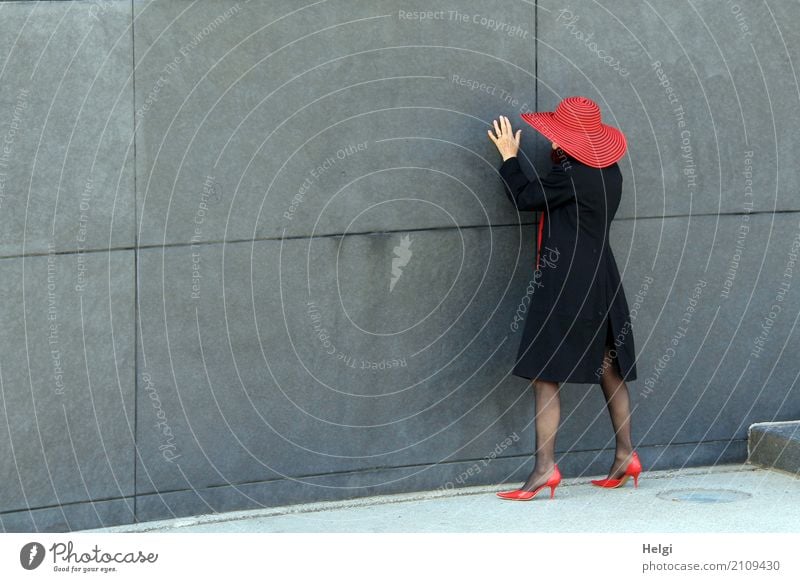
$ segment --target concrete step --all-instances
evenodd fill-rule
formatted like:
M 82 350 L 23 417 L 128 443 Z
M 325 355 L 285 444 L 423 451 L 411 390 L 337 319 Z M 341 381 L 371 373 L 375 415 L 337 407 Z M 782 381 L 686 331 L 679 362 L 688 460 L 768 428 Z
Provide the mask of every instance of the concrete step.
M 783 421 L 781 422 L 765 422 L 752 424 L 748 429 L 748 462 L 762 467 L 778 469 L 800 475 L 800 421 Z

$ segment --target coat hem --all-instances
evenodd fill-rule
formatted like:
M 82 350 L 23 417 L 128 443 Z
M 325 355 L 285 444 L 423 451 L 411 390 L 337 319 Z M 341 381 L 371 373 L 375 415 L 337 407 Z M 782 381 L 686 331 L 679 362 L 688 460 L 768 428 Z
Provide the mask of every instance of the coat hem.
M 529 380 L 533 380 L 535 378 L 544 381 L 562 383 L 590 384 L 599 384 L 599 380 L 595 379 L 590 380 L 580 379 L 553 379 L 547 378 L 542 375 L 529 376 L 523 373 L 519 372 L 511 372 L 514 376 Z

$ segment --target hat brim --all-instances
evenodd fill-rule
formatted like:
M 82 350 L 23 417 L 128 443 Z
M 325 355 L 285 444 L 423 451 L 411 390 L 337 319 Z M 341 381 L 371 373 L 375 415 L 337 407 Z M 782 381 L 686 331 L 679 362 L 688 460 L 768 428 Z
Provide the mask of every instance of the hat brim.
M 545 137 L 554 142 L 566 152 L 578 160 L 591 167 L 602 168 L 611 165 L 620 159 L 625 153 L 627 149 L 627 143 L 623 132 L 612 126 L 601 123 L 598 129 L 593 132 L 578 131 L 564 126 L 554 118 L 554 112 L 533 112 L 521 114 L 521 118 Z

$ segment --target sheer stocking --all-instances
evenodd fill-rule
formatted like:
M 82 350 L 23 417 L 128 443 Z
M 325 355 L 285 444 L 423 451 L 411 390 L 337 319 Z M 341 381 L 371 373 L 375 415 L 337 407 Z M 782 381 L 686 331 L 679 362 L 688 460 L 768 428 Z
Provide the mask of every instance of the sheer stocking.
M 535 416 L 536 449 L 535 456 L 535 466 L 521 489 L 525 491 L 532 491 L 546 482 L 552 474 L 555 464 L 555 440 L 560 418 L 560 408 L 559 383 L 546 381 L 536 379 L 533 383 L 536 409 Z
M 607 344 L 604 355 L 603 370 L 600 382 L 615 433 L 616 443 L 615 459 L 609 472 L 608 478 L 621 478 L 629 460 L 633 449 L 631 438 L 630 417 L 631 416 L 629 391 L 619 372 L 618 364 L 616 358 L 612 358 Z

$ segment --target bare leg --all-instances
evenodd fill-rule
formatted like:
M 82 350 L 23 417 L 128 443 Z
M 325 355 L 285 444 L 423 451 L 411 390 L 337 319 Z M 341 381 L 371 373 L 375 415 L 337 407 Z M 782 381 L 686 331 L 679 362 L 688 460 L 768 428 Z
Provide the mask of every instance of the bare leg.
M 616 451 L 614 461 L 609 472 L 608 478 L 619 478 L 623 475 L 633 449 L 631 438 L 630 418 L 631 414 L 629 392 L 626 384 L 621 377 L 615 362 L 611 359 L 608 346 L 606 346 L 603 367 L 603 373 L 600 381 L 616 437 Z
M 558 382 L 552 382 L 535 379 L 532 383 L 534 388 L 536 410 L 535 414 L 536 454 L 535 466 L 522 488 L 525 491 L 532 491 L 546 482 L 553 473 L 555 462 L 555 441 L 560 418 L 560 403 L 559 386 Z

